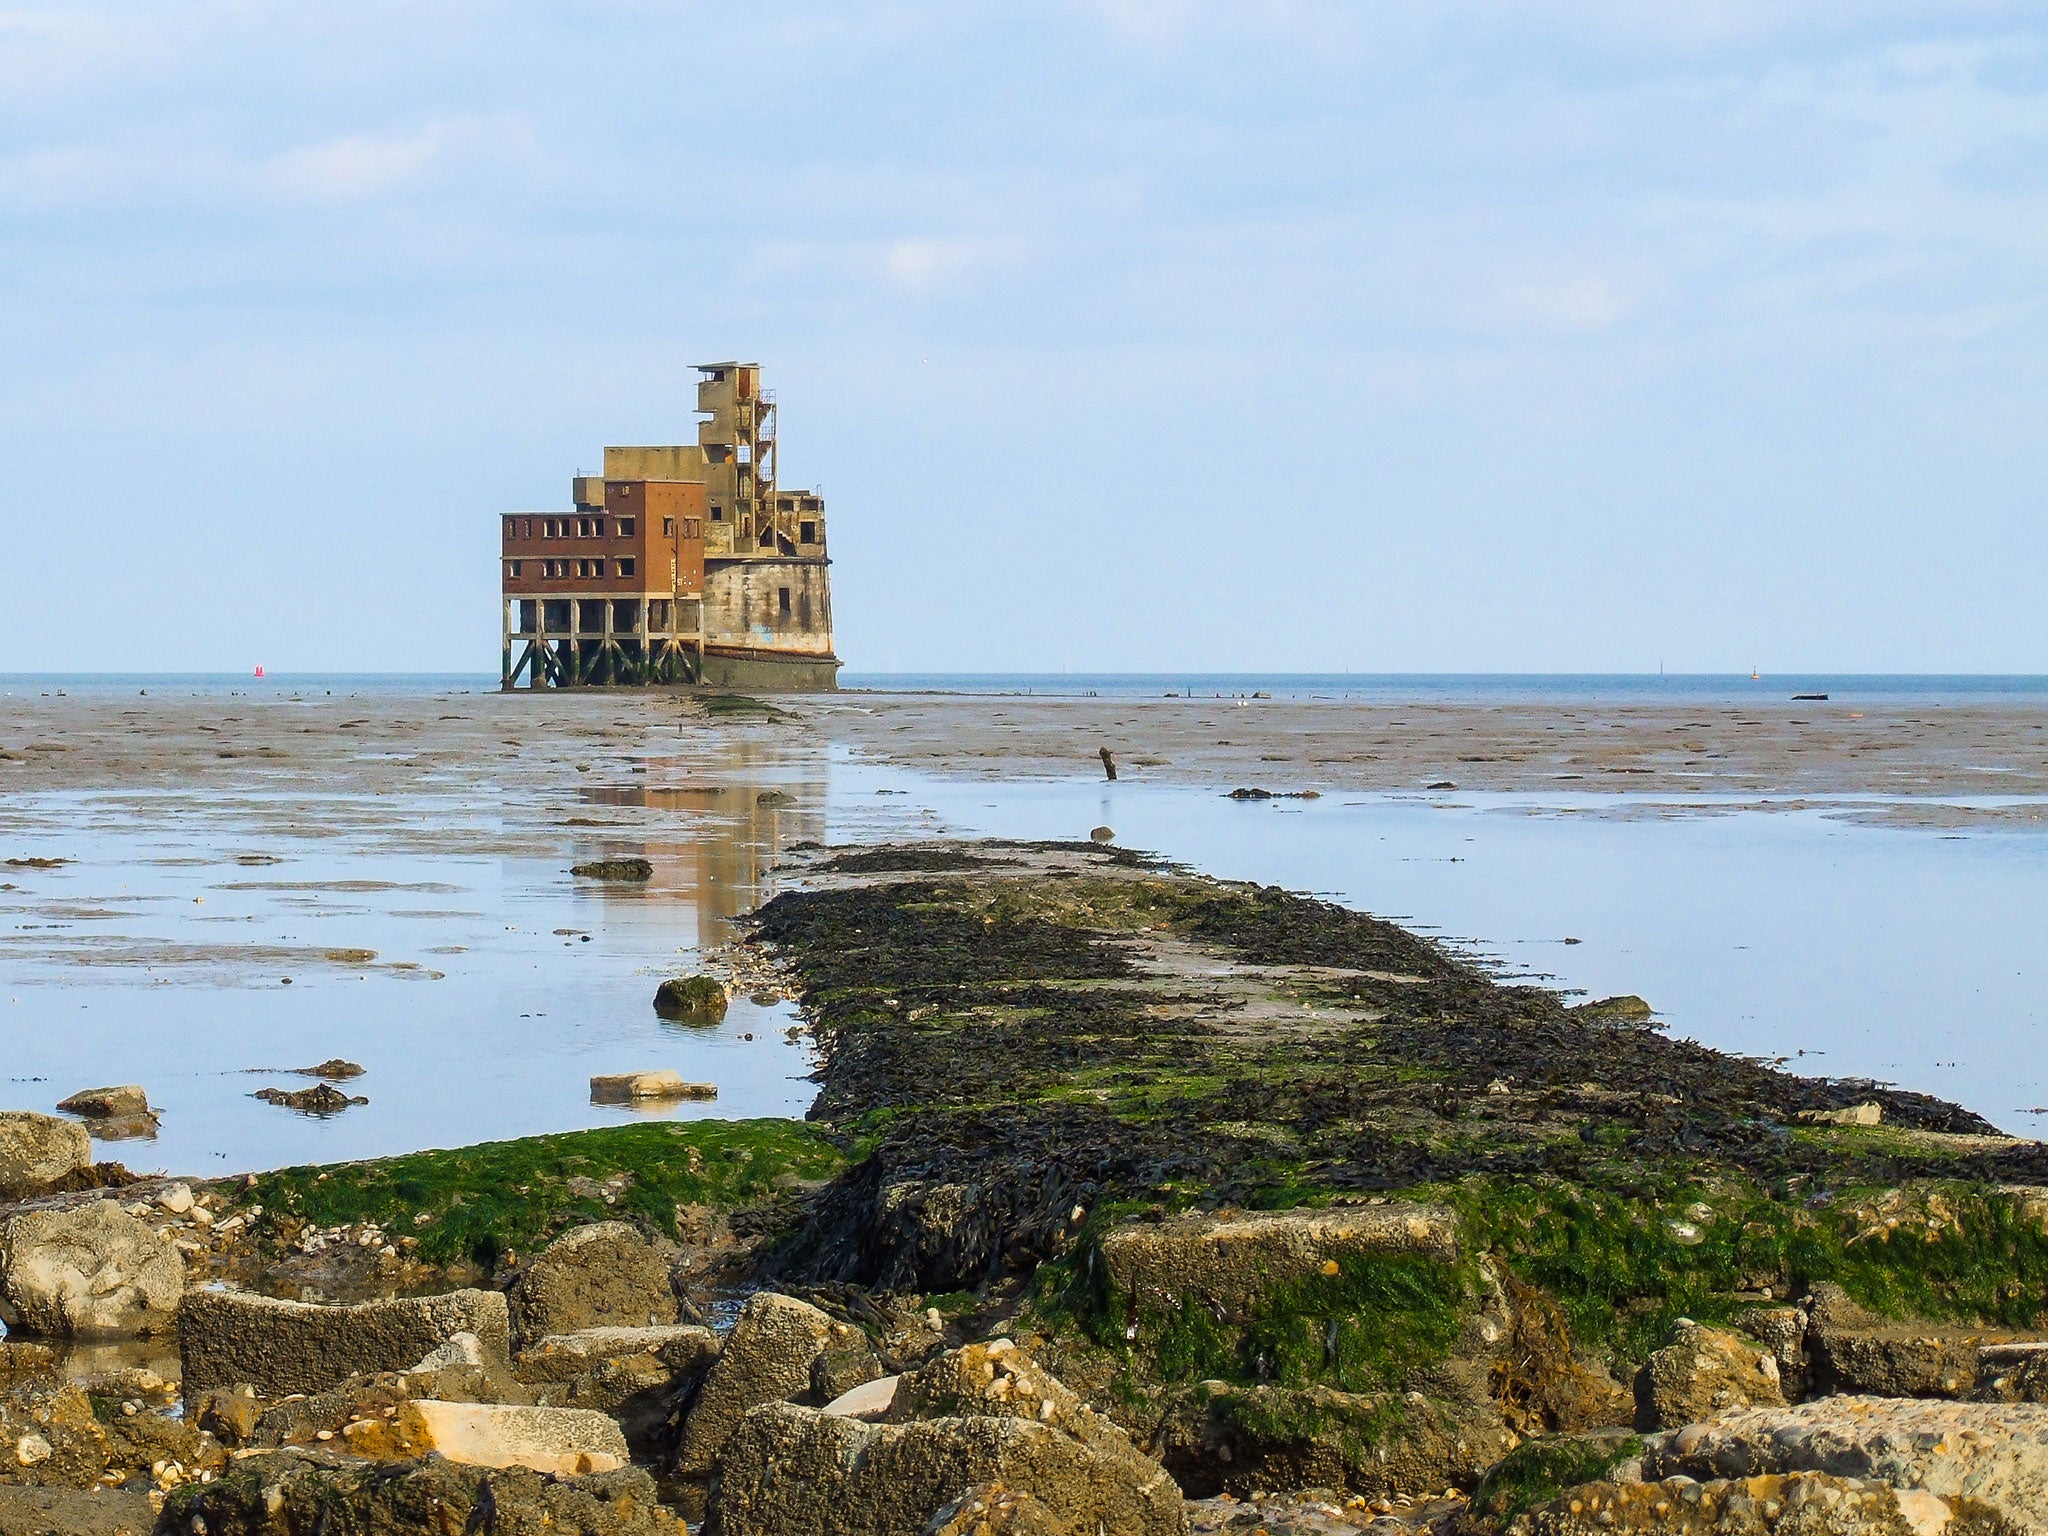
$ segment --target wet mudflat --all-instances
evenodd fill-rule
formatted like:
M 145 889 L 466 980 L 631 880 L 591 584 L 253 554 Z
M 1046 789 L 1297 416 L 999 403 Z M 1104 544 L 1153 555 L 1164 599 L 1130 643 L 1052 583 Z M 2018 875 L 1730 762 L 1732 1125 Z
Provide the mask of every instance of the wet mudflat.
M 1099 823 L 1197 868 L 1331 894 L 1588 992 L 1641 991 L 1676 1034 L 1959 1099 L 2010 1132 L 2047 1101 L 2033 935 L 2048 883 L 2031 792 L 2038 763 L 2031 705 L 1568 707 L 851 695 L 779 702 L 771 712 L 708 714 L 699 701 L 652 695 L 511 696 L 446 688 L 187 690 L 158 686 L 0 697 L 0 859 L 0 953 L 0 1004 L 11 1045 L 0 1086 L 4 1107 L 45 1108 L 78 1088 L 139 1080 L 164 1112 L 157 1141 L 107 1144 L 135 1166 L 200 1171 L 370 1155 L 611 1122 L 633 1111 L 590 1106 L 580 1090 L 591 1073 L 664 1066 L 721 1085 L 721 1099 L 672 1114 L 800 1114 L 815 1090 L 789 1008 L 740 998 L 717 1029 L 665 1025 L 648 1007 L 655 984 L 726 942 L 730 920 L 774 894 L 791 847 L 953 832 L 1068 839 Z M 364 1104 L 322 1120 L 255 1102 L 248 1093 L 305 1081 L 261 1074 L 339 1055 L 365 1063 Z M 612 857 L 649 860 L 646 884 L 577 880 L 571 866 Z M 1702 768 L 1688 767 L 1675 726 L 1726 732 Z M 1220 797 L 1241 782 L 1321 796 L 1239 804 Z M 1100 745 L 1116 751 L 1120 782 L 1101 783 Z M 1585 779 L 1586 766 L 1653 769 Z

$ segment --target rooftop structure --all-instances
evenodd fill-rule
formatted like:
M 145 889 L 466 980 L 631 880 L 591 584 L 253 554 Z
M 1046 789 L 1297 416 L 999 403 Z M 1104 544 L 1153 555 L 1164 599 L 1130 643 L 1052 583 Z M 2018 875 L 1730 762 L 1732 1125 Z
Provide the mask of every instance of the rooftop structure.
M 699 365 L 697 443 L 684 445 L 604 448 L 602 475 L 573 477 L 571 510 L 506 513 L 502 519 L 502 687 L 700 684 L 727 687 L 810 689 L 835 687 L 839 662 L 833 650 L 824 503 L 815 492 L 783 489 L 776 483 L 775 401 L 761 390 L 759 364 L 728 362 Z

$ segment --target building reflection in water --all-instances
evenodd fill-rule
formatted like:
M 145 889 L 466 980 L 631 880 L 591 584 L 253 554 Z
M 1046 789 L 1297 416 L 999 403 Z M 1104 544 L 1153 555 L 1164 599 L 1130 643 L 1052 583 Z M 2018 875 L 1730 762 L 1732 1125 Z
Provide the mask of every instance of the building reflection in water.
M 731 919 L 750 913 L 774 894 L 781 856 L 794 845 L 827 840 L 828 755 L 825 748 L 765 740 L 727 740 L 684 755 L 644 757 L 633 764 L 646 769 L 643 782 L 590 785 L 578 791 L 585 802 L 644 813 L 609 830 L 588 857 L 644 856 L 655 866 L 648 886 L 607 885 L 606 899 L 684 901 L 694 909 L 695 946 L 704 950 L 732 938 Z

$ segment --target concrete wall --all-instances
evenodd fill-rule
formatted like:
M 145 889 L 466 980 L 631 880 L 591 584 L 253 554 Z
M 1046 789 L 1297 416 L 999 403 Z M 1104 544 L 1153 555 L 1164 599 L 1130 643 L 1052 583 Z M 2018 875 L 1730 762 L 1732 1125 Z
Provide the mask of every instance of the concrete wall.
M 763 558 L 734 562 L 714 561 L 707 568 L 705 594 L 705 630 L 707 642 L 822 657 L 833 654 L 828 566 L 820 561 Z M 781 593 L 789 593 L 789 612 L 782 611 Z

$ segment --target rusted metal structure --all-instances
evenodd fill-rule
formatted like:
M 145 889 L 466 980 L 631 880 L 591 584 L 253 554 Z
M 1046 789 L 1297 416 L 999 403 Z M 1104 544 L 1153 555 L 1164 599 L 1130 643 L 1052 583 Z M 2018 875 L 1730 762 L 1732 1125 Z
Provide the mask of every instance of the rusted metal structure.
M 821 495 L 776 484 L 776 402 L 761 390 L 758 364 L 729 362 L 698 366 L 696 444 L 604 448 L 603 475 L 572 478 L 572 510 L 502 515 L 502 687 L 697 684 L 731 687 L 813 689 L 834 687 L 839 663 L 833 648 L 824 502 Z

